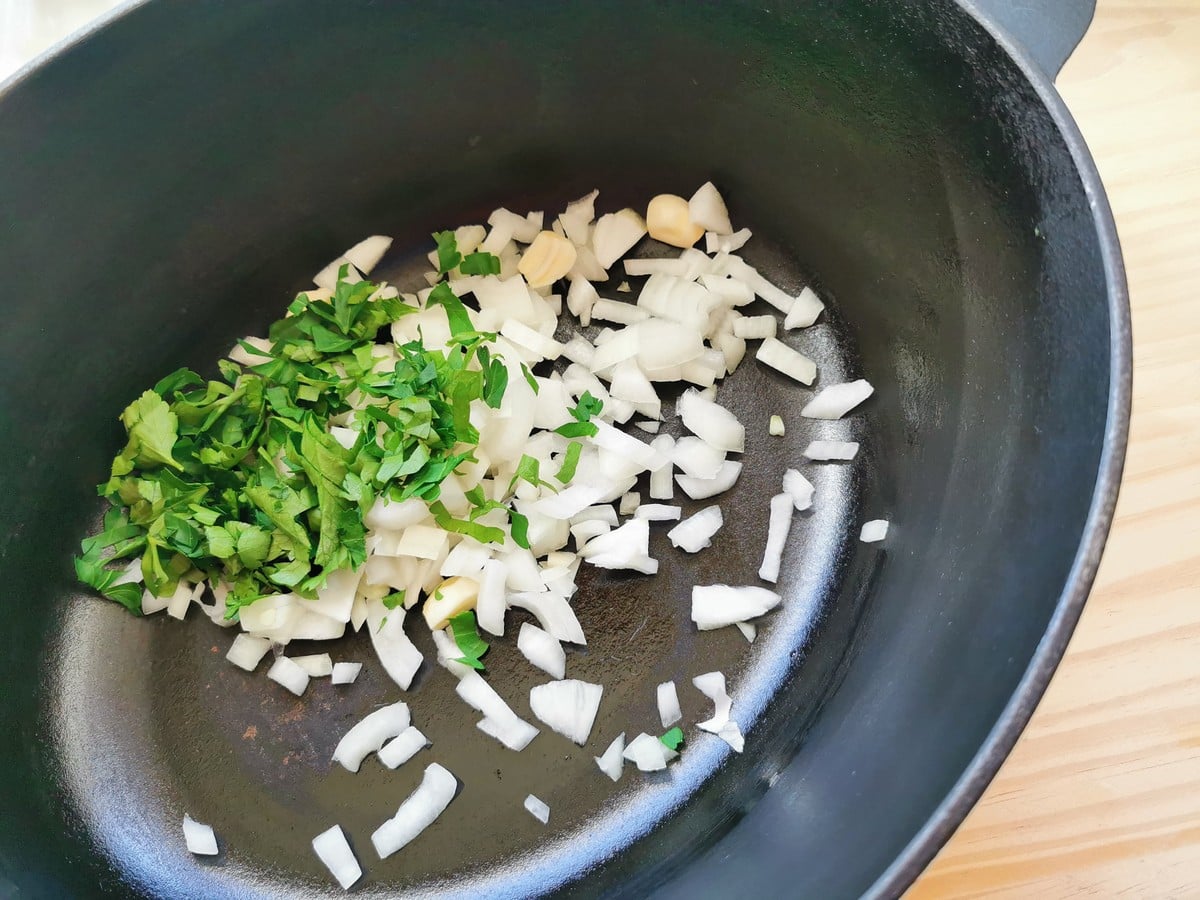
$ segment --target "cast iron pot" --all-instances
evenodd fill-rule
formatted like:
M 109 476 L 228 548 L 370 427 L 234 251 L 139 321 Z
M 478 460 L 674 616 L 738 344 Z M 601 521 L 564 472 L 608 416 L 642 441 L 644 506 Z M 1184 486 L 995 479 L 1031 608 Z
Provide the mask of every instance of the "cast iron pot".
M 0 428 L 0 607 L 5 625 L 0 667 L 0 896 L 300 897 L 336 893 L 308 841 L 336 821 L 347 829 L 367 870 L 360 893 L 423 896 L 894 896 L 913 880 L 982 792 L 1041 696 L 1085 600 L 1113 509 L 1126 434 L 1130 373 L 1127 299 L 1113 224 L 1089 156 L 1049 80 L 1089 20 L 1089 4 L 1059 4 L 1057 21 L 1010 16 L 1036 47 L 1027 52 L 979 8 L 944 2 L 603 3 L 599 4 L 332 2 L 297 0 L 218 5 L 161 0 L 131 6 L 0 89 L 0 271 L 4 271 Z M 334 655 L 369 662 L 352 690 L 316 683 L 301 701 L 222 660 L 230 635 L 203 620 L 136 619 L 74 585 L 70 555 L 99 512 L 94 490 L 121 439 L 115 416 L 145 386 L 182 363 L 208 371 L 237 335 L 260 332 L 315 269 L 366 233 L 397 236 L 383 275 L 407 277 L 433 229 L 481 219 L 493 205 L 553 210 L 596 185 L 607 210 L 713 179 L 731 200 L 735 221 L 755 231 L 750 259 L 791 290 L 811 281 L 831 307 L 819 325 L 791 338 L 819 361 L 824 383 L 865 375 L 879 390 L 858 415 L 833 424 L 802 421 L 796 410 L 811 394 L 750 363 L 722 391 L 748 424 L 747 474 L 724 505 L 728 523 L 712 549 L 686 561 L 655 537 L 659 578 L 587 578 L 576 604 L 592 643 L 571 658 L 570 675 L 607 685 L 591 744 L 581 751 L 549 732 L 516 755 L 482 737 L 442 671 L 428 665 L 413 695 L 414 716 L 464 787 L 444 818 L 400 855 L 377 861 L 366 837 L 416 785 L 422 765 L 348 773 L 328 763 L 337 736 L 368 709 L 398 697 L 360 636 L 346 637 Z M 798 520 L 785 559 L 784 604 L 749 648 L 735 631 L 694 635 L 686 619 L 690 584 L 715 580 L 753 583 L 777 478 L 813 436 L 862 440 L 855 464 L 809 467 L 818 490 L 813 515 Z M 608 783 L 589 760 L 618 731 L 656 730 L 652 685 L 675 678 L 689 723 L 708 714 L 687 679 L 714 667 L 728 674 L 748 744 L 742 756 L 698 732 L 670 773 Z M 489 677 L 521 712 L 532 678 L 508 635 L 489 654 Z M 217 827 L 223 853 L 210 861 L 189 856 L 178 825 L 183 812 Z M 857 542 L 858 525 L 877 516 L 895 523 L 882 548 Z M 552 805 L 548 829 L 519 808 L 531 791 Z M 787 438 L 767 438 L 768 414 L 787 418 Z

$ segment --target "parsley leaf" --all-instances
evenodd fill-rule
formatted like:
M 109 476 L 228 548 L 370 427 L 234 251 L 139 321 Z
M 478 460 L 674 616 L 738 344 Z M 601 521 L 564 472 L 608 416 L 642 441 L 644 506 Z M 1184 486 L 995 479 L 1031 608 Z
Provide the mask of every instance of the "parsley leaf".
M 393 610 L 402 607 L 405 599 L 406 591 L 401 590 L 384 596 L 381 602 L 386 609 Z
M 538 395 L 540 391 L 540 387 L 536 379 L 526 364 L 523 361 L 520 366 L 523 375 L 526 381 L 535 395 Z
M 560 468 L 554 477 L 562 484 L 566 484 L 574 478 L 583 446 L 578 441 L 571 441 L 564 452 Z
M 481 661 L 481 657 L 487 652 L 489 645 L 480 637 L 476 624 L 476 619 L 474 611 L 468 610 L 451 617 L 448 621 L 456 644 L 463 656 L 455 661 L 465 664 L 479 670 L 484 670 L 484 665 Z
M 677 726 L 672 728 L 660 737 L 660 741 L 669 749 L 677 752 L 684 742 L 684 734 L 681 728 Z
M 444 275 L 459 265 L 463 258 L 457 247 L 454 231 L 440 231 L 432 235 L 436 243 L 439 273 Z M 498 274 L 498 265 L 496 273 L 468 273 L 464 271 L 464 274 Z M 475 256 L 480 254 L 471 254 Z
M 462 259 L 459 269 L 465 275 L 499 275 L 501 271 L 501 264 L 498 257 L 488 252 L 472 252 Z

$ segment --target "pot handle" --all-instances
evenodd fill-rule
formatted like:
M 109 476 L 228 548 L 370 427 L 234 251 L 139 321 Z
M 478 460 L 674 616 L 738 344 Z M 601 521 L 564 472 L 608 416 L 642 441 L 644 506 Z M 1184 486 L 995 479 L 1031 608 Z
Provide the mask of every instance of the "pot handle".
M 1096 0 L 1028 0 L 1022 3 L 1011 0 L 959 0 L 981 20 L 995 22 L 1010 34 L 1015 41 L 1051 79 L 1055 78 L 1088 29 L 1095 12 Z

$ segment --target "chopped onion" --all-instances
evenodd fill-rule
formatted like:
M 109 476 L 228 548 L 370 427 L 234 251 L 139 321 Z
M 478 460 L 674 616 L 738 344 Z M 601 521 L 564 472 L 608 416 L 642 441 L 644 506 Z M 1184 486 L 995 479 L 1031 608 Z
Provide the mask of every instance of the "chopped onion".
M 636 463 L 640 468 L 653 471 L 667 464 L 668 460 L 651 446 L 605 422 L 597 420 L 593 422 L 598 429 L 592 440 L 598 447 L 612 451 L 629 459 L 631 463 Z
M 723 526 L 723 517 L 719 506 L 712 505 L 696 513 L 673 528 L 667 533 L 672 545 L 689 553 L 695 553 L 711 545 L 711 537 Z
M 333 669 L 333 664 L 329 653 L 292 657 L 293 661 L 305 671 L 310 677 L 320 677 L 331 676 Z
M 691 221 L 703 227 L 706 231 L 719 235 L 731 235 L 733 231 L 725 202 L 716 188 L 711 182 L 706 182 L 693 195 L 688 202 L 688 210 Z
M 677 475 L 675 480 L 688 496 L 694 499 L 706 499 L 721 493 L 732 487 L 740 475 L 742 468 L 742 463 L 727 459 L 714 479 L 699 479 L 684 475 Z
M 357 772 L 366 756 L 379 750 L 388 740 L 397 736 L 410 725 L 410 713 L 407 705 L 401 701 L 373 711 L 358 722 L 341 738 L 334 751 L 332 761 L 337 762 L 351 772 Z
M 756 359 L 797 381 L 809 386 L 815 379 L 817 374 L 816 364 L 812 360 L 787 346 L 774 337 L 768 337 L 760 346 L 755 355 Z
M 328 869 L 342 888 L 347 891 L 362 875 L 362 869 L 340 826 L 335 825 L 312 840 L 312 846 L 317 856 Z
M 396 555 L 428 560 L 439 559 L 447 545 L 447 532 L 432 526 L 418 524 L 409 526 L 405 528 L 396 547 Z
M 649 495 L 652 499 L 665 500 L 673 499 L 674 493 L 673 466 L 669 463 L 651 473 L 649 479 Z M 669 460 L 673 457 L 675 441 L 671 435 L 661 434 L 652 440 L 650 446 L 656 451 Z
M 600 770 L 610 778 L 613 782 L 617 782 L 621 777 L 623 769 L 623 754 L 625 747 L 625 735 L 623 731 L 611 743 L 602 755 L 594 758 Z
M 860 532 L 860 541 L 868 543 L 880 542 L 885 539 L 889 528 L 889 521 L 878 519 L 865 522 Z
M 737 723 L 731 720 L 716 732 L 717 736 L 726 742 L 735 752 L 739 753 L 743 752 L 744 744 L 744 738 Z
M 659 562 L 649 557 L 649 523 L 645 520 L 633 518 L 629 520 L 622 526 L 595 537 L 587 543 L 580 554 L 594 566 L 612 569 L 631 569 L 647 574 L 656 574 Z
M 787 495 L 797 511 L 802 511 L 811 507 L 815 488 L 798 470 L 788 468 L 783 478 L 783 491 Z
M 426 746 L 431 745 L 427 737 L 414 726 L 409 725 L 379 749 L 377 754 L 381 763 L 389 769 L 395 769 L 410 759 Z
M 167 615 L 180 620 L 184 619 L 192 600 L 193 586 L 180 579 L 166 607 Z
M 584 326 L 590 324 L 591 314 L 594 305 L 600 298 L 593 284 L 584 278 L 574 275 L 570 277 L 566 301 L 568 310 L 579 319 Z M 582 341 L 587 344 L 586 358 L 579 358 L 579 344 L 573 340 L 563 347 L 562 353 L 572 360 L 586 365 L 590 363 L 594 350 L 589 342 Z
M 758 572 L 759 578 L 774 584 L 778 579 L 782 555 L 791 524 L 794 504 L 792 496 L 786 492 L 771 497 L 770 506 L 768 537 L 765 545 L 763 561 Z
M 365 524 L 372 529 L 382 529 L 398 531 L 421 522 L 430 516 L 427 505 L 419 499 L 413 498 L 398 502 L 389 501 L 384 495 L 379 495 L 364 517 Z
M 421 784 L 400 806 L 395 816 L 385 822 L 372 834 L 371 840 L 381 860 L 386 858 L 405 846 L 437 819 L 454 797 L 458 787 L 457 779 L 441 765 L 434 763 L 426 767 Z
M 644 519 L 651 522 L 660 521 L 678 521 L 681 517 L 682 511 L 680 506 L 660 504 L 641 504 L 634 513 L 635 518 Z
M 278 656 L 267 673 L 267 677 L 282 685 L 294 694 L 298 696 L 303 694 L 309 684 L 309 674 L 292 660 L 284 656 Z
M 331 675 L 331 684 L 349 684 L 354 682 L 360 673 L 362 668 L 362 663 L 354 662 L 339 662 L 334 664 Z
M 192 853 L 198 855 L 214 855 L 218 853 L 218 847 L 214 831 L 209 825 L 195 821 L 185 814 L 182 825 L 187 849 Z
M 500 208 L 493 211 L 488 220 L 488 224 L 494 228 L 506 230 L 513 239 L 521 243 L 529 244 L 535 239 L 540 230 L 540 223 L 531 222 L 527 217 L 519 215 L 505 208 Z
M 625 494 L 620 498 L 619 505 L 619 511 L 620 515 L 634 515 L 640 504 L 640 494 L 636 492 L 630 492 Z
M 404 630 L 405 612 L 401 609 L 387 610 L 379 601 L 369 604 L 367 624 L 372 643 L 377 656 L 390 677 L 403 689 L 408 689 L 423 660 L 421 653 L 410 640 Z
M 458 681 L 456 692 L 467 704 L 483 714 L 484 718 L 477 726 L 486 733 L 495 738 L 511 750 L 520 751 L 538 734 L 538 729 L 521 719 L 476 671 L 472 670 Z
M 859 444 L 855 442 L 847 442 L 818 440 L 810 442 L 804 452 L 804 456 L 811 460 L 819 461 L 842 460 L 853 460 L 859 451 Z
M 270 641 L 265 638 L 252 636 L 245 634 L 238 634 L 234 639 L 226 656 L 227 660 L 248 672 L 252 672 L 270 649 Z
M 553 730 L 581 746 L 586 743 L 597 713 L 603 692 L 603 686 L 573 679 L 553 681 L 530 689 L 530 707 L 536 717 Z
M 733 587 L 726 585 L 693 586 L 691 615 L 699 630 L 711 630 L 754 618 L 774 609 L 781 601 L 780 594 L 758 586 Z
M 811 326 L 816 320 L 824 309 L 824 305 L 813 290 L 809 287 L 805 287 L 797 297 L 785 316 L 784 327 L 788 330 Z
M 504 564 L 497 559 L 491 559 L 483 564 L 476 605 L 476 614 L 479 627 L 494 635 L 501 636 L 504 632 L 504 618 L 507 607 L 505 596 L 505 585 L 507 574 Z
M 685 436 L 676 440 L 673 450 L 672 461 L 677 469 L 687 476 L 702 479 L 710 479 L 716 477 L 725 461 L 725 451 L 716 448 L 697 437 Z
M 749 643 L 753 643 L 757 634 L 757 628 L 753 623 L 745 622 L 736 622 L 735 625 Z
M 564 597 L 549 591 L 537 592 L 520 592 L 512 594 L 508 599 L 509 605 L 525 609 L 534 615 L 543 629 L 560 641 L 584 645 L 586 641 L 583 631 L 571 607 Z
M 773 436 L 784 436 L 786 431 L 783 419 L 778 415 L 771 415 L 769 421 L 769 434 Z
M 566 654 L 558 640 L 542 629 L 529 623 L 523 623 L 518 636 L 518 649 L 531 663 L 556 678 L 562 679 L 565 675 Z
M 636 764 L 639 770 L 646 772 L 665 770 L 668 760 L 668 749 L 659 738 L 645 733 L 641 733 L 628 744 L 623 753 L 623 757 Z
M 682 719 L 682 713 L 674 681 L 669 681 L 658 685 L 657 692 L 657 705 L 661 723 L 664 728 L 668 728 L 676 722 Z
M 361 579 L 361 572 L 356 572 L 350 569 L 342 569 L 331 573 L 322 587 L 317 589 L 317 599 L 305 601 L 305 609 L 343 623 L 349 622 L 354 601 Z
M 776 334 L 777 323 L 775 317 L 770 315 L 761 316 L 742 316 L 736 319 L 733 324 L 733 333 L 736 337 L 748 340 L 774 338 Z
M 555 360 L 561 355 L 562 345 L 557 341 L 538 332 L 516 319 L 510 319 L 504 322 L 499 333 L 517 345 L 528 350 L 535 355 L 538 361 L 545 359 Z
M 745 429 L 733 413 L 713 401 L 706 398 L 698 391 L 691 389 L 682 394 L 677 403 L 677 411 L 685 427 L 707 443 L 720 449 L 732 452 L 743 452 L 744 446 Z
M 869 397 L 873 392 L 873 387 L 865 380 L 860 379 L 852 382 L 829 386 L 820 391 L 801 411 L 801 415 L 809 418 L 824 419 L 836 419 L 841 418 Z
M 635 426 L 648 433 L 657 434 L 662 423 L 653 419 L 648 421 L 639 421 L 634 423 Z
M 597 220 L 591 236 L 593 250 L 600 265 L 608 269 L 646 235 L 646 223 L 638 213 L 631 209 L 626 208 L 614 213 L 603 215 Z
M 752 235 L 750 229 L 744 228 L 729 235 L 719 235 L 712 232 L 705 233 L 706 249 L 709 253 L 733 253 L 742 248 Z
M 534 795 L 530 793 L 524 801 L 524 808 L 535 818 L 543 824 L 547 824 L 550 814 L 550 807 L 545 803 Z
M 727 692 L 725 675 L 718 670 L 693 677 L 693 684 L 699 691 L 714 702 L 714 715 L 709 719 L 696 725 L 701 729 L 713 733 L 718 733 L 729 721 L 732 702 Z

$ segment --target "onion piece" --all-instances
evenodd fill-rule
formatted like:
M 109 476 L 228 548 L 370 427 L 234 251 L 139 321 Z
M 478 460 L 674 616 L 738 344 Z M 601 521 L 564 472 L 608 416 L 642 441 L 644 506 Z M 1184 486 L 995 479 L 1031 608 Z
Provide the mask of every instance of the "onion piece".
M 811 507 L 815 488 L 798 470 L 788 469 L 784 474 L 782 486 L 784 492 L 790 499 L 796 511 L 802 511 Z
M 777 415 L 771 415 L 769 421 L 769 427 L 768 431 L 771 436 L 784 436 L 786 432 L 785 424 L 781 416 Z
M 339 662 L 334 664 L 331 676 L 331 684 L 349 684 L 354 682 L 360 673 L 362 668 L 362 663 L 356 662 Z
M 806 286 L 795 299 L 793 304 L 785 316 L 784 327 L 789 330 L 811 326 L 816 320 L 824 309 L 824 305 L 813 290 Z
M 389 769 L 394 769 L 406 762 L 431 743 L 425 735 L 414 726 L 409 725 L 379 749 L 377 755 L 381 763 Z
M 677 469 L 687 476 L 702 479 L 709 479 L 717 477 L 726 457 L 725 451 L 716 448 L 697 437 L 688 435 L 677 439 L 673 448 L 672 461 Z
M 657 705 L 661 723 L 664 728 L 668 728 L 676 722 L 682 720 L 682 713 L 674 681 L 670 681 L 657 685 Z
M 634 517 L 652 522 L 661 521 L 676 521 L 680 520 L 682 513 L 681 507 L 672 505 L 660 504 L 641 504 L 634 513 Z
M 348 890 L 362 875 L 362 869 L 350 846 L 340 825 L 335 825 L 312 840 L 313 850 L 344 890 Z
M 334 751 L 332 761 L 337 762 L 351 772 L 358 772 L 362 762 L 370 753 L 377 752 L 388 740 L 397 736 L 410 725 L 410 714 L 408 706 L 403 702 L 398 702 L 380 708 L 367 715 L 357 723 L 341 738 Z
M 839 419 L 845 415 L 873 394 L 873 387 L 865 380 L 860 379 L 852 382 L 830 386 L 823 389 L 801 409 L 801 415 L 809 418 L 824 419 Z
M 623 731 L 611 743 L 602 755 L 594 758 L 599 769 L 615 783 L 619 780 L 623 771 L 623 755 L 625 747 L 625 735 Z
M 524 801 L 524 807 L 532 816 L 543 824 L 547 824 L 550 814 L 550 807 L 545 803 L 534 795 L 530 793 Z
M 732 253 L 741 249 L 753 235 L 749 228 L 745 228 L 728 235 L 720 235 L 710 232 L 705 234 L 706 250 L 710 253 Z
M 695 553 L 711 545 L 711 537 L 723 526 L 723 517 L 719 506 L 712 505 L 694 514 L 670 530 L 667 535 L 672 545 L 689 553 Z
M 668 749 L 659 738 L 645 733 L 641 733 L 628 744 L 623 753 L 623 758 L 635 763 L 640 771 L 648 772 L 665 770 L 668 760 Z
M 719 235 L 731 235 L 733 231 L 725 201 L 711 181 L 701 186 L 688 201 L 688 208 L 691 221 L 703 227 L 706 231 Z
M 496 636 L 502 636 L 504 632 L 504 619 L 507 606 L 505 596 L 506 568 L 500 560 L 491 559 L 484 563 L 480 579 L 476 607 L 477 622 L 480 628 Z
M 536 356 L 538 361 L 545 359 L 553 360 L 558 358 L 562 351 L 562 344 L 550 337 L 545 336 L 517 319 L 507 319 L 500 329 L 500 334 L 513 343 L 529 351 Z
M 381 602 L 375 601 L 368 606 L 367 626 L 376 654 L 389 676 L 402 688 L 406 690 L 411 686 L 412 680 L 422 663 L 423 657 L 404 631 L 405 613 L 402 609 L 387 610 Z
M 768 315 L 761 316 L 742 316 L 734 320 L 733 327 L 734 336 L 747 340 L 774 338 L 777 330 L 777 322 L 774 316 Z
M 591 319 L 627 325 L 643 321 L 649 317 L 649 313 L 635 305 L 626 302 L 602 298 L 595 301 L 591 308 Z
M 454 797 L 458 787 L 457 779 L 441 765 L 434 763 L 426 767 L 421 784 L 400 806 L 395 816 L 383 823 L 370 837 L 380 859 L 384 859 L 403 848 L 438 818 Z
M 849 442 L 817 440 L 809 443 L 804 452 L 806 458 L 816 461 L 846 461 L 854 459 L 859 449 L 859 442 Z
M 566 654 L 558 640 L 542 629 L 529 623 L 523 623 L 518 636 L 518 649 L 532 664 L 558 679 L 565 677 Z
M 597 714 L 603 691 L 603 686 L 568 678 L 536 686 L 530 690 L 530 707 L 536 717 L 553 730 L 581 746 L 586 743 Z
M 745 622 L 737 622 L 733 624 L 743 635 L 749 643 L 753 643 L 757 635 L 757 628 L 753 623 Z
M 211 826 L 195 821 L 185 814 L 182 825 L 184 835 L 187 848 L 191 853 L 198 855 L 214 855 L 218 853 L 218 847 L 215 834 Z
M 649 479 L 649 498 L 660 500 L 671 500 L 674 495 L 673 466 L 669 463 L 651 473 Z M 660 454 L 669 460 L 673 457 L 675 439 L 669 434 L 660 434 L 652 440 L 650 446 Z
M 333 663 L 328 653 L 291 657 L 292 661 L 302 668 L 311 678 L 330 676 L 333 670 Z
M 705 586 L 693 586 L 691 616 L 699 630 L 711 630 L 754 618 L 764 614 L 779 605 L 782 597 L 776 592 L 756 586 L 733 587 L 721 584 Z
M 774 337 L 768 337 L 758 348 L 755 358 L 766 365 L 803 384 L 809 385 L 815 380 L 817 373 L 816 364 L 809 358 L 787 346 Z
M 569 280 L 569 286 L 566 298 L 567 309 L 580 320 L 581 324 L 585 326 L 590 324 L 592 310 L 595 304 L 600 298 L 595 288 L 589 280 L 572 274 Z M 574 340 L 564 347 L 562 353 L 574 361 L 585 364 L 589 364 L 594 351 L 590 343 L 585 341 L 590 349 L 587 355 L 587 359 L 578 359 L 578 348 L 574 353 L 570 352 Z
M 690 389 L 681 395 L 677 403 L 677 411 L 685 427 L 707 443 L 722 450 L 741 453 L 744 449 L 745 429 L 733 413 L 711 400 L 706 398 L 698 390 Z
M 446 532 L 433 526 L 417 524 L 405 528 L 396 546 L 396 555 L 428 560 L 439 559 L 447 545 L 448 536 Z
M 592 440 L 596 446 L 627 457 L 631 463 L 635 463 L 642 469 L 653 471 L 666 465 L 668 460 L 651 446 L 603 421 L 597 420 L 592 422 L 598 429 Z
M 360 272 L 365 275 L 370 273 L 386 253 L 392 243 L 392 238 L 380 235 L 374 235 L 366 238 L 356 244 L 342 254 L 342 258 L 351 264 Z
M 521 719 L 476 671 L 472 670 L 459 680 L 455 690 L 458 696 L 484 716 L 483 720 L 476 724 L 479 728 L 512 750 L 521 751 L 539 733 L 537 728 Z
M 398 502 L 391 501 L 381 494 L 375 501 L 364 517 L 365 524 L 370 528 L 398 531 L 421 522 L 431 516 L 427 506 L 422 500 L 412 498 Z
M 608 269 L 646 235 L 646 223 L 638 213 L 627 208 L 601 216 L 597 221 L 591 235 L 592 247 L 598 262 L 603 268 Z
M 699 479 L 684 475 L 677 475 L 675 480 L 687 495 L 693 499 L 706 499 L 728 490 L 737 481 L 742 469 L 742 463 L 727 459 L 714 479 Z
M 594 566 L 612 569 L 631 569 L 647 574 L 656 574 L 659 562 L 649 557 L 649 523 L 643 519 L 629 519 L 623 526 L 593 537 L 579 553 Z
M 534 615 L 543 629 L 560 641 L 584 645 L 586 641 L 583 631 L 571 607 L 565 598 L 552 592 L 520 592 L 512 594 L 508 599 L 509 605 L 525 609 Z
M 878 519 L 866 522 L 862 527 L 860 533 L 860 541 L 867 543 L 873 543 L 883 541 L 888 533 L 889 523 L 887 520 Z
M 309 674 L 292 660 L 284 656 L 278 656 L 267 673 L 267 677 L 283 686 L 297 696 L 302 695 L 308 686 Z
M 777 582 L 779 573 L 783 551 L 791 524 L 794 505 L 792 496 L 786 492 L 773 496 L 770 503 L 768 536 L 764 550 L 764 557 L 758 573 L 760 579 L 773 583 Z
M 713 671 L 694 677 L 693 684 L 699 691 L 714 702 L 714 715 L 708 720 L 698 723 L 697 727 L 716 734 L 729 720 L 732 702 L 727 692 L 725 675 L 719 671 Z
M 263 657 L 270 650 L 270 641 L 265 638 L 242 634 L 238 634 L 234 639 L 226 656 L 227 660 L 248 672 L 253 672 Z

